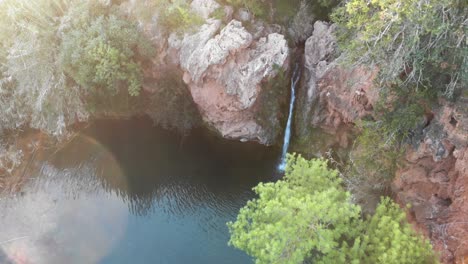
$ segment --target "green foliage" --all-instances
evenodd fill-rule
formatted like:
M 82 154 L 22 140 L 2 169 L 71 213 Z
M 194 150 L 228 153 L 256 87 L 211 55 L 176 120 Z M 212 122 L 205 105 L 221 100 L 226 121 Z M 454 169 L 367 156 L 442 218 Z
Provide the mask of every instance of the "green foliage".
M 8 129 L 16 129 L 27 125 L 58 136 L 66 135 L 66 126 L 72 122 L 85 120 L 88 115 L 80 98 L 78 87 L 68 83 L 57 55 L 58 46 L 60 42 L 59 29 L 68 22 L 59 20 L 76 1 L 70 0 L 5 0 L 0 3 L 0 33 L 2 37 L 0 41 L 2 49 L 0 53 L 1 70 L 0 77 L 0 131 Z
M 14 130 L 24 126 L 29 126 L 57 136 L 67 135 L 67 126 L 75 122 L 86 120 L 89 116 L 87 102 L 100 101 L 97 97 L 88 96 L 93 91 L 99 90 L 101 97 L 108 98 L 120 92 L 122 86 L 133 95 L 138 94 L 141 85 L 142 73 L 140 62 L 151 55 L 149 41 L 143 38 L 135 25 L 124 20 L 119 14 L 118 10 L 110 5 L 104 5 L 97 1 L 57 0 L 6 0 L 0 2 L 0 32 L 2 36 L 0 56 L 0 106 L 1 118 L 0 133 L 5 130 Z M 114 15 L 107 15 L 110 11 Z
M 314 16 L 317 20 L 328 21 L 330 20 L 330 16 L 335 7 L 339 5 L 342 1 L 340 0 L 305 0 L 305 1 L 310 7 Z
M 316 6 L 324 8 L 332 8 L 336 6 L 339 2 L 340 1 L 334 0 L 312 0 L 314 1 L 309 1 L 316 4 Z
M 74 19 L 72 25 L 64 30 L 60 53 L 60 57 L 66 73 L 70 76 L 82 87 L 94 96 L 101 95 L 116 95 L 122 87 L 127 87 L 129 94 L 136 97 L 141 90 L 143 76 L 140 61 L 152 56 L 151 44 L 138 30 L 135 25 L 118 16 L 115 9 L 111 15 L 103 14 L 97 17 L 93 17 L 88 9 L 77 8 L 71 15 L 79 16 L 79 19 Z
M 159 12 L 160 20 L 161 25 L 165 28 L 171 31 L 175 31 L 184 32 L 194 28 L 203 24 L 204 20 L 198 15 L 191 11 L 190 7 L 187 1 L 181 0 L 169 2 L 163 0 L 158 7 L 161 11 Z
M 289 155 L 285 178 L 275 183 L 260 183 L 254 190 L 259 196 L 240 210 L 236 222 L 227 224 L 231 233 L 230 244 L 246 252 L 255 258 L 256 263 L 334 263 L 437 263 L 430 244 L 414 232 L 406 221 L 404 212 L 388 198 L 383 199 L 375 214 L 367 220 L 360 219 L 360 207 L 350 202 L 350 194 L 344 190 L 337 171 L 328 169 L 325 160 L 306 160 L 299 156 Z
M 363 121 L 358 125 L 361 129 L 361 133 L 358 137 L 355 143 L 359 148 L 359 153 L 355 153 L 355 163 L 368 163 L 364 166 L 358 166 L 367 168 L 367 172 L 360 172 L 360 174 L 369 176 L 370 175 L 380 174 L 383 177 L 392 180 L 395 170 L 396 160 L 400 155 L 402 145 L 409 137 L 411 133 L 418 125 L 422 123 L 424 110 L 419 104 L 412 104 L 398 108 L 393 111 L 384 113 L 380 121 Z
M 349 159 L 348 167 L 345 171 L 347 188 L 356 196 L 356 200 L 364 206 L 365 210 L 372 211 L 375 207 L 374 201 L 378 199 L 381 195 L 388 195 L 390 191 L 390 186 L 401 159 L 404 153 L 406 145 L 415 133 L 422 129 L 424 118 L 424 98 L 418 92 L 412 91 L 408 93 L 395 95 L 401 99 L 395 102 L 391 105 L 381 103 L 376 105 L 374 113 L 376 120 L 360 121 L 357 126 L 360 132 L 349 155 Z
M 396 264 L 425 263 L 437 263 L 430 243 L 415 232 L 407 222 L 405 213 L 400 209 L 398 205 L 394 203 L 388 197 L 382 199 L 374 214 L 366 223 L 365 232 L 358 241 L 360 249 L 363 255 L 360 263 L 367 263 L 371 264 L 376 263 Z
M 468 52 L 466 38 L 466 21 L 467 5 L 461 0 L 374 0 L 370 1 L 360 0 L 346 0 L 342 6 L 335 11 L 333 19 L 341 28 L 339 45 L 347 58 L 348 62 L 376 66 L 380 69 L 380 79 L 382 88 L 392 88 L 394 83 L 399 88 L 431 89 L 448 97 L 452 97 L 460 89 L 466 86 L 468 75 Z
M 441 94 L 454 99 L 466 86 L 468 79 L 466 21 L 467 5 L 458 0 L 347 0 L 334 12 L 333 19 L 338 25 L 339 45 L 345 62 L 356 65 L 366 65 L 379 71 L 376 85 L 380 93 L 380 105 L 375 106 L 374 120 L 362 122 L 359 126 L 361 133 L 356 140 L 354 147 L 350 155 L 350 167 L 347 174 L 347 183 L 352 192 L 358 195 L 358 201 L 371 201 L 383 193 L 387 193 L 399 161 L 404 152 L 404 147 L 423 125 L 423 106 Z
M 144 1 L 139 1 L 134 4 L 133 11 L 134 14 L 137 18 L 147 22 L 157 17 L 157 27 L 164 30 L 169 33 L 173 32 L 182 33 L 195 29 L 197 26 L 201 26 L 204 22 L 203 18 L 191 10 L 190 5 L 190 1 L 186 0 L 148 0 Z
M 308 161 L 299 156 L 289 156 L 285 178 L 275 183 L 259 184 L 254 190 L 260 197 L 249 202 L 241 209 L 236 222 L 228 224 L 231 234 L 230 244 L 245 251 L 256 259 L 256 263 L 300 263 L 309 258 L 320 260 L 322 256 L 329 254 L 339 247 L 343 239 L 354 237 L 356 229 L 351 228 L 359 218 L 360 212 L 358 207 L 350 203 L 350 194 L 343 191 L 337 171 L 329 170 L 324 160 L 314 160 Z

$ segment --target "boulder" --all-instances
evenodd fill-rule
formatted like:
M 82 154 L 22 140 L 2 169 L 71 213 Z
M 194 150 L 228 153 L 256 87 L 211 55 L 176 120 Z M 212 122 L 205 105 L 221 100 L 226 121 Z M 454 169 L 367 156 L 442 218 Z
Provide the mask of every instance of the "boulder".
M 173 49 L 178 51 L 180 66 L 184 72 L 184 80 L 188 85 L 194 101 L 198 107 L 206 124 L 220 133 L 223 137 L 245 141 L 255 141 L 265 144 L 271 144 L 274 139 L 256 120 L 256 102 L 259 95 L 262 91 L 262 82 L 274 78 L 282 67 L 286 66 L 289 53 L 287 42 L 283 35 L 276 33 L 269 34 L 257 40 L 253 39 L 252 34 L 245 29 L 240 21 L 233 20 L 229 23 L 218 33 L 221 25 L 219 21 L 208 19 L 206 25 L 202 26 L 198 32 L 180 37 L 173 35 L 169 38 L 169 46 Z

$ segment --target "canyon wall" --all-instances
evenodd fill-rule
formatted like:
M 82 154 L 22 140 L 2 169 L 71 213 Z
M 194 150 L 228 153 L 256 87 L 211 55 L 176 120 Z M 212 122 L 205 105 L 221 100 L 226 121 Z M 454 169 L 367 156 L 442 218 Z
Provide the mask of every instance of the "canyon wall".
M 424 126 L 413 131 L 412 142 L 408 144 L 403 163 L 397 171 L 391 188 L 396 200 L 403 206 L 411 205 L 407 210 L 410 221 L 414 227 L 430 239 L 435 249 L 440 252 L 443 263 L 464 263 L 468 258 L 468 151 L 468 98 L 462 94 L 455 103 L 441 99 L 426 111 Z M 299 140 L 304 137 L 323 139 L 317 133 L 324 133 L 330 135 L 323 150 L 319 155 L 325 155 L 324 151 L 332 147 L 339 148 L 348 148 L 353 137 L 354 124 L 367 117 L 372 118 L 372 111 L 378 99 L 378 90 L 373 83 L 376 72 L 360 67 L 348 68 L 337 65 L 341 58 L 335 56 L 336 48 L 333 25 L 319 21 L 315 23 L 313 35 L 306 41 L 304 58 L 305 64 L 302 82 L 299 92 L 300 98 L 296 115 L 296 134 Z

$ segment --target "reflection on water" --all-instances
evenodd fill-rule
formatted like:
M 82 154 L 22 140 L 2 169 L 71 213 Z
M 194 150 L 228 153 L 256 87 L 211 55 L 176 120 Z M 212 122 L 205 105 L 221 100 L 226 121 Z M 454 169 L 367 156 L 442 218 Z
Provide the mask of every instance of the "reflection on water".
M 5 200 L 1 201 L 0 223 L 2 228 L 0 235 L 0 241 L 5 241 L 1 246 L 12 263 L 98 263 L 123 236 L 127 220 L 126 208 L 115 194 L 102 192 L 98 187 L 96 179 L 92 177 L 92 169 L 88 166 L 60 171 L 48 164 L 44 164 L 38 178 L 26 187 L 23 193 Z M 106 208 L 106 214 L 102 213 L 102 208 Z
M 238 211 L 253 195 L 251 188 L 259 182 L 272 179 L 278 154 L 276 150 L 255 145 L 222 141 L 199 131 L 186 138 L 180 138 L 172 133 L 151 127 L 148 121 L 142 119 L 127 121 L 101 121 L 95 124 L 47 161 L 36 161 L 36 168 L 29 172 L 35 176 L 26 187 L 23 193 L 0 201 L 0 261 L 18 263 L 251 263 L 250 259 L 243 253 L 227 246 L 229 235 L 225 222 L 235 219 Z

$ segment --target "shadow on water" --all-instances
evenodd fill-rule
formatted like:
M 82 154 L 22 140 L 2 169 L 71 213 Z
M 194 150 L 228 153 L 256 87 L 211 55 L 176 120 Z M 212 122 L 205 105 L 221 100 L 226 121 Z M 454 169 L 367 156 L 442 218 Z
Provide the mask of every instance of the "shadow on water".
M 23 195 L 12 197 L 10 202 L 0 200 L 0 225 L 8 231 L 0 234 L 0 241 L 22 236 L 26 238 L 0 247 L 4 252 L 5 257 L 0 254 L 0 258 L 26 259 L 31 263 L 160 263 L 251 263 L 251 259 L 242 252 L 228 246 L 229 235 L 226 222 L 234 220 L 240 208 L 255 195 L 251 189 L 259 183 L 277 179 L 276 170 L 280 149 L 223 140 L 203 130 L 198 130 L 185 137 L 154 127 L 148 119 L 140 118 L 125 121 L 107 120 L 97 121 L 47 161 L 35 161 L 39 171 L 32 172 L 34 180 L 26 187 Z
M 104 187 L 117 193 L 130 203 L 132 212 L 142 216 L 160 200 L 176 198 L 180 191 L 189 196 L 184 198 L 190 201 L 186 204 L 180 204 L 178 208 L 182 213 L 186 208 L 182 207 L 188 205 L 207 204 L 211 206 L 227 203 L 246 192 L 250 192 L 252 188 L 260 182 L 270 181 L 278 177 L 275 167 L 278 156 L 278 150 L 251 143 L 243 143 L 224 140 L 201 129 L 193 132 L 189 136 L 183 137 L 172 132 L 154 127 L 145 117 L 126 121 L 106 120 L 101 120 L 85 131 L 82 136 L 75 140 L 55 156 L 51 163 L 60 168 L 73 167 L 84 161 L 89 161 L 89 157 L 96 161 L 97 173 Z M 82 157 L 77 158 L 77 154 Z

